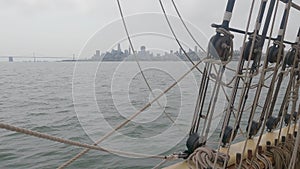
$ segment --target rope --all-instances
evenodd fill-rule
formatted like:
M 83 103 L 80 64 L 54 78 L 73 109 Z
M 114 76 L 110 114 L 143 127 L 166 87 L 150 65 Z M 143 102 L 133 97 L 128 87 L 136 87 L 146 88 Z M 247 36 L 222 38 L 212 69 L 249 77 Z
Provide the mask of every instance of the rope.
M 209 118 L 205 120 L 201 136 L 203 137 L 205 142 L 206 142 L 210 128 L 212 120 L 214 109 L 215 111 L 215 105 L 217 101 L 217 97 L 219 93 L 219 88 L 220 90 L 221 83 L 220 83 L 223 76 L 225 69 L 225 65 L 232 59 L 228 59 L 228 61 L 222 62 L 224 65 L 221 64 L 219 70 L 217 71 L 216 69 L 217 74 L 216 79 L 210 100 L 208 105 L 209 105 L 207 112 L 207 115 L 209 115 Z M 218 28 L 216 31 L 217 33 L 225 35 L 223 36 L 225 37 L 229 37 L 229 41 L 230 40 L 232 40 L 234 36 L 228 31 L 226 29 L 222 28 Z M 228 56 L 231 57 L 232 57 L 232 50 L 228 53 L 223 53 L 223 56 L 220 57 L 224 58 Z M 200 123 L 200 118 L 198 118 L 198 121 L 196 125 L 196 131 L 197 133 Z M 233 49 L 233 45 L 232 41 L 230 41 L 229 49 Z M 215 65 L 214 64 L 213 66 L 216 70 Z M 211 67 L 213 65 L 208 65 Z M 204 137 L 204 133 L 205 131 L 205 135 Z M 206 93 L 207 92 L 203 93 L 206 94 Z
M 204 52 L 205 52 L 205 49 L 203 48 L 202 47 L 195 38 L 188 28 L 179 11 L 176 4 L 175 4 L 174 0 L 171 0 L 172 3 L 174 7 L 177 14 L 185 28 L 189 35 L 199 48 Z
M 283 19 L 285 20 L 282 20 L 283 28 L 281 29 L 285 30 L 282 32 L 282 35 L 278 35 L 279 40 L 275 41 L 274 44 L 279 45 L 279 51 L 282 51 L 280 50 L 284 49 L 283 42 L 284 36 L 286 32 L 287 22 L 289 18 L 289 14 L 291 5 L 291 0 L 288 0 L 288 3 L 286 4 L 286 8 L 284 12 L 285 15 L 286 13 L 286 17 L 284 14 Z M 284 75 L 279 73 L 278 78 L 278 80 L 275 92 L 272 96 L 273 96 L 272 104 L 268 106 L 271 106 L 272 107 L 269 107 L 268 112 L 269 112 L 268 117 L 269 117 L 272 115 L 274 107 L 277 97 L 279 88 L 281 84 L 283 76 Z M 281 57 L 280 58 L 281 52 L 279 52 L 278 53 L 276 61 L 276 65 L 278 65 L 280 63 Z M 284 71 L 286 66 L 283 62 L 282 67 L 281 65 L 283 71 Z M 276 75 L 279 70 L 279 68 L 278 68 L 273 71 L 277 73 L 273 73 Z M 271 91 L 273 92 L 273 87 L 272 85 Z M 275 81 L 271 81 L 273 82 L 274 85 L 275 83 Z M 274 76 L 272 80 L 274 80 L 275 76 Z M 280 112 L 283 110 L 282 107 Z M 279 41 L 277 41 L 280 40 L 280 44 Z
M 300 79 L 299 68 L 299 60 L 298 56 L 299 54 L 299 50 L 298 46 L 300 46 L 300 39 L 299 41 L 300 35 L 300 29 L 299 27 L 297 38 L 295 45 L 292 45 L 292 49 L 293 47 L 296 51 L 295 52 L 294 61 L 293 63 L 291 72 L 292 72 L 290 76 L 294 76 L 294 75 L 297 71 L 297 78 L 295 79 L 294 86 L 293 85 L 294 92 L 292 93 L 293 99 L 292 108 L 291 112 L 294 113 L 296 110 L 297 102 L 299 98 Z M 288 125 L 288 129 L 287 133 L 289 133 L 290 129 L 290 123 Z M 292 120 L 292 114 L 289 120 L 290 121 Z M 296 67 L 296 66 L 298 66 L 297 70 Z
M 265 112 L 263 116 L 261 116 L 260 123 L 264 123 L 263 124 L 259 126 L 262 126 L 261 133 L 260 133 L 256 147 L 254 151 L 254 153 L 257 153 L 257 149 L 261 140 L 263 133 L 266 124 L 267 118 L 265 118 L 263 117 L 267 115 L 268 102 L 270 102 L 271 99 L 267 99 L 265 102 L 263 109 L 262 113 L 263 112 Z M 275 21 L 275 19 L 277 15 L 279 4 L 279 0 L 277 0 L 274 14 L 272 19 L 273 21 L 272 20 L 271 30 L 269 34 L 268 45 L 269 47 L 271 42 L 271 37 L 273 33 L 274 29 Z M 269 90 L 266 98 L 270 98 L 271 96 L 270 97 L 271 91 L 269 95 L 269 91 L 272 90 L 273 86 L 272 84 L 273 80 L 272 78 L 272 81 L 269 87 Z M 267 48 L 267 52 L 271 49 Z M 275 76 L 275 72 L 273 72 L 273 76 Z M 269 69 L 265 70 L 268 71 L 268 70 Z
M 284 25 L 284 29 L 281 40 L 281 45 L 283 42 L 284 37 L 283 39 L 284 35 L 285 36 L 287 24 L 289 18 L 290 8 L 291 8 L 292 0 L 289 0 L 287 4 L 286 5 L 287 10 L 286 8 L 287 15 L 285 19 Z M 281 118 L 281 122 L 279 131 L 278 138 L 282 137 L 281 136 L 282 129 L 284 117 L 286 115 L 286 111 L 285 111 L 282 116 Z M 278 62 L 280 54 L 281 53 L 279 52 L 278 56 L 277 61 Z M 279 51 L 281 51 L 282 47 L 283 48 L 282 44 L 279 49 Z
M 261 154 L 257 153 L 256 155 L 257 159 L 263 163 L 264 167 L 263 168 L 267 169 L 271 169 L 272 168 L 272 164 L 269 158 L 267 157 L 263 154 Z M 250 163 L 251 165 L 251 160 Z
M 112 130 L 99 139 L 95 144 L 97 145 L 109 137 L 113 134 L 118 130 L 129 123 L 131 120 L 135 118 L 145 110 L 149 107 L 156 101 L 175 86 L 182 80 L 198 66 L 201 62 L 200 60 L 199 62 L 194 65 L 190 70 L 185 73 L 171 85 L 162 93 L 155 98 L 147 104 L 141 109 L 135 113 L 126 120 L 117 126 Z M 81 157 L 82 155 L 86 154 L 89 150 L 90 149 L 85 149 L 74 157 L 62 165 L 61 166 L 59 169 L 63 169 L 74 161 Z
M 154 97 L 155 96 L 152 91 L 150 86 L 144 74 L 138 61 L 139 60 L 136 60 L 142 75 L 145 81 L 154 98 L 153 101 L 150 102 L 143 108 L 139 111 L 137 112 L 128 119 L 116 127 L 115 130 L 113 130 L 105 135 L 99 140 L 95 143 L 97 145 L 104 140 L 109 137 L 116 131 L 124 126 L 141 113 L 146 109 L 151 106 L 154 102 L 156 102 L 161 106 L 159 102 L 157 102 L 160 97 L 162 97 L 165 92 L 156 97 Z M 120 15 L 121 15 L 124 27 L 125 30 L 128 38 L 128 40 L 134 53 L 135 53 L 132 42 L 130 38 L 129 34 L 125 21 L 122 10 L 121 5 L 119 0 L 117 0 L 117 2 L 119 9 Z M 89 149 L 85 149 L 74 157 L 60 166 L 59 169 L 63 169 L 89 151 Z M 197 67 L 201 62 L 201 61 L 196 64 L 193 64 L 193 67 L 187 73 L 182 76 L 181 80 L 186 76 L 195 68 L 196 68 L 200 71 L 201 70 Z M 168 91 L 176 85 L 179 81 L 177 81 L 167 89 L 166 92 Z M 176 37 L 177 40 L 176 40 L 180 45 L 182 47 L 180 43 Z M 171 118 L 172 122 L 175 122 L 172 120 Z
M 126 34 L 127 38 L 134 55 L 136 63 L 137 63 L 138 67 L 143 78 L 153 98 L 155 98 L 156 97 L 146 77 L 139 62 L 139 60 L 136 54 L 136 52 L 130 37 L 130 35 L 126 24 L 122 10 L 121 5 L 119 1 L 120 0 L 117 0 L 119 9 L 123 24 Z M 156 102 L 158 105 L 163 111 L 163 112 L 169 120 L 173 123 L 175 123 L 175 122 L 172 118 L 165 110 L 158 100 Z
M 220 148 L 222 141 L 222 139 L 224 135 L 225 130 L 226 122 L 227 121 L 230 119 L 231 109 L 233 106 L 233 102 L 235 97 L 234 95 L 236 94 L 232 93 L 230 101 L 228 105 L 227 111 L 226 112 L 223 126 L 221 134 L 218 145 L 217 155 L 216 156 L 218 157 L 220 153 Z M 248 22 L 246 28 L 246 32 L 248 32 L 251 20 L 254 7 L 255 1 L 256 0 L 253 0 L 252 3 L 250 10 L 249 16 L 248 18 Z M 241 52 L 241 55 L 244 51 L 244 47 L 245 49 L 247 35 L 245 34 L 243 42 L 243 48 Z M 225 168 L 226 166 L 227 161 L 226 158 L 224 164 L 222 168 Z M 240 57 L 239 63 L 240 65 L 242 61 L 242 57 Z M 236 76 L 240 75 L 239 74 L 238 70 L 236 73 Z M 226 154 L 228 157 L 229 152 L 227 152 Z M 215 160 L 214 165 L 215 167 L 216 162 Z M 236 77 L 235 82 L 237 81 L 237 78 Z
M 205 84 L 201 83 L 200 90 L 199 88 L 199 93 L 195 110 L 194 116 L 190 133 L 195 132 L 194 129 L 197 132 L 199 124 L 200 124 L 200 119 L 202 116 L 200 115 L 198 119 L 199 108 L 200 109 L 201 107 L 201 111 L 199 112 L 202 112 L 204 98 L 204 94 L 206 93 L 208 81 L 209 81 L 209 75 L 207 78 L 207 71 L 206 66 L 204 72 L 202 72 L 197 66 L 196 68 L 199 72 L 203 74 L 202 82 Z M 194 63 L 188 55 L 185 50 L 180 43 L 172 26 L 168 17 L 165 9 L 163 4 L 161 0 L 159 0 L 159 3 L 163 13 L 166 21 L 171 32 L 180 48 L 184 53 L 185 55 L 192 64 L 192 65 L 196 65 Z M 180 16 L 181 20 L 189 34 L 198 46 L 204 51 L 204 50 L 195 39 L 183 21 L 180 14 L 179 13 L 178 9 L 176 7 L 177 13 Z M 218 80 L 219 79 L 216 79 L 216 84 Z M 195 54 L 199 57 L 197 54 L 197 53 Z M 173 6 L 175 4 L 174 2 Z
M 152 168 L 153 169 L 160 169 L 162 165 L 163 165 L 168 161 L 166 160 L 162 160 L 162 161 Z
M 224 73 L 224 66 L 223 68 L 219 68 L 219 72 L 217 78 L 218 76 L 218 81 L 215 82 L 217 83 L 215 83 L 211 99 L 209 103 L 208 111 L 208 115 L 210 112 L 210 115 L 208 119 L 207 118 L 208 122 L 208 124 L 209 125 L 205 126 L 202 128 L 204 129 L 206 127 L 206 132 L 204 138 L 206 140 L 207 140 L 211 124 L 214 110 L 215 110 L 215 105 L 217 101 L 217 97 L 219 92 L 220 87 L 220 83 L 218 83 L 219 80 L 220 82 Z M 202 135 L 203 136 L 204 131 L 205 130 L 203 130 Z M 198 126 L 197 126 L 198 128 L 200 127 Z
M 299 161 L 299 157 L 300 159 L 299 152 L 300 136 L 300 120 L 298 123 L 298 130 L 296 138 L 296 141 L 294 145 L 295 145 L 293 150 L 292 153 L 291 162 L 289 164 L 289 168 L 287 169 L 294 169 L 295 167 L 297 157 L 298 159 L 298 163 Z
M 256 160 L 258 159 L 253 160 L 253 163 L 251 163 L 251 159 L 246 158 L 248 159 L 246 159 L 246 164 L 248 164 L 248 166 L 252 166 L 249 168 L 254 169 L 260 169 L 260 165 L 258 161 Z
M 91 145 L 74 141 L 61 138 L 38 132 L 23 128 L 13 126 L 8 124 L 2 123 L 0 123 L 0 128 L 15 132 L 22 133 L 28 135 L 34 136 L 35 137 L 44 139 L 52 141 L 66 144 L 78 147 L 96 150 L 99 151 L 101 151 L 109 153 L 114 153 L 122 155 L 127 155 L 142 158 L 151 158 L 166 159 L 169 157 L 155 155 L 151 155 L 136 153 L 126 152 L 117 150 L 109 149 L 94 145 Z
M 176 41 L 180 48 L 183 52 L 186 57 L 192 64 L 192 65 L 196 65 L 195 64 L 184 49 L 176 35 L 176 34 L 169 20 L 167 15 L 163 4 L 161 0 L 159 0 L 159 3 L 162 10 L 167 23 L 173 36 L 174 36 L 175 41 Z M 203 73 L 197 66 L 196 68 L 199 72 L 203 74 Z M 198 58 L 200 57 L 197 54 Z M 118 1 L 119 3 L 119 0 Z
M 178 159 L 178 155 L 173 154 L 168 156 L 155 166 L 151 169 L 160 169 L 162 165 L 164 165 L 166 162 Z
M 229 156 L 226 156 L 226 154 L 216 154 L 218 153 L 214 150 L 207 147 L 199 147 L 191 154 L 187 160 L 188 165 L 190 169 L 206 169 L 210 168 L 217 169 L 221 169 L 224 162 L 225 161 L 229 159 Z M 215 160 L 219 163 L 216 165 L 214 165 L 214 162 Z
M 255 110 L 257 106 L 257 104 L 259 97 L 261 89 L 263 85 L 262 83 L 265 81 L 261 80 L 262 79 L 264 79 L 264 74 L 265 74 L 264 72 L 261 76 L 260 80 L 259 85 L 260 88 L 257 89 L 256 92 L 255 96 L 253 109 L 251 111 L 250 118 L 249 116 L 248 123 L 250 123 L 247 128 L 248 128 L 247 137 L 245 143 L 243 147 L 242 156 L 245 153 L 247 144 L 248 142 L 248 137 L 250 133 L 252 127 L 253 121 Z M 250 164 L 251 166 L 253 162 L 256 163 L 256 161 L 254 157 L 253 156 L 250 160 Z M 264 64 L 264 68 L 266 68 L 268 63 L 267 57 L 266 59 L 265 57 Z M 256 28 L 253 40 L 256 39 L 257 30 Z M 252 42 L 252 47 L 250 48 L 253 48 L 255 42 Z M 261 1 L 261 5 L 262 4 L 266 2 L 263 0 Z M 248 65 L 249 65 L 250 58 L 249 56 Z M 260 11 L 260 15 L 262 13 L 263 11 Z M 262 41 L 262 45 L 264 42 L 265 41 Z M 239 165 L 239 169 L 241 166 L 242 165 Z M 251 53 L 252 51 L 254 49 L 251 49 Z M 256 151 L 253 153 L 256 154 Z M 271 7 L 270 5 L 269 9 Z M 269 21 L 264 21 L 267 22 Z M 270 43 L 270 38 L 269 41 Z M 262 10 L 261 8 L 260 10 Z M 271 10 L 273 10 L 272 8 Z M 266 29 L 265 27 L 264 29 Z M 263 116 L 262 114 L 261 116 Z M 256 26 L 257 28 L 257 25 Z M 273 30 L 273 27 L 272 28 Z M 250 55 L 251 57 L 251 54 Z M 247 67 L 248 69 L 248 66 Z M 244 103 L 245 105 L 245 102 Z M 242 115 L 242 112 L 241 113 Z
M 274 165 L 274 169 L 277 169 L 288 168 L 287 164 L 288 164 L 291 158 L 290 157 L 290 153 L 292 152 L 286 151 L 288 150 L 284 147 L 286 146 L 279 145 L 277 146 L 270 146 L 270 153 L 272 157 L 275 164 Z
M 272 163 L 270 159 L 264 154 L 261 154 L 261 155 L 265 160 L 267 163 L 266 169 L 273 169 Z
M 261 23 L 260 18 L 261 16 L 262 18 L 265 9 L 264 6 L 266 2 L 267 1 L 262 0 L 261 2 L 259 14 L 256 21 L 254 35 L 251 36 L 253 36 L 249 57 L 248 55 L 248 60 L 246 70 L 246 75 L 249 70 L 250 62 L 254 51 L 255 42 L 257 39 Z M 236 130 L 237 127 L 239 127 L 242 115 L 245 107 L 246 101 L 248 97 L 249 90 L 249 86 L 250 86 L 252 81 L 252 77 L 246 79 L 246 82 L 242 91 L 242 93 L 238 108 L 238 112 L 239 118 L 237 122 L 236 120 L 234 126 L 233 130 Z M 244 146 L 243 145 L 242 155 L 245 153 L 248 139 L 248 135 L 249 136 L 254 116 L 254 112 L 251 112 L 250 117 L 248 121 L 248 123 L 250 122 L 248 129 L 247 135 L 245 139 L 246 140 Z M 259 66 L 260 62 L 260 58 L 255 58 L 255 59 L 249 73 L 249 75 L 252 75 L 255 69 L 253 67 L 254 63 L 255 65 L 257 61 Z M 234 132 L 236 131 L 233 131 L 230 137 L 229 143 L 230 145 L 227 151 L 228 154 L 231 144 L 231 143 L 234 138 Z M 241 166 L 241 164 L 240 164 L 238 168 L 242 167 Z M 247 163 L 249 163 L 248 159 L 247 158 Z M 252 159 L 249 160 L 251 160 L 250 163 L 252 162 Z M 248 44 L 250 42 L 249 40 Z M 256 60 L 259 59 L 258 61 Z

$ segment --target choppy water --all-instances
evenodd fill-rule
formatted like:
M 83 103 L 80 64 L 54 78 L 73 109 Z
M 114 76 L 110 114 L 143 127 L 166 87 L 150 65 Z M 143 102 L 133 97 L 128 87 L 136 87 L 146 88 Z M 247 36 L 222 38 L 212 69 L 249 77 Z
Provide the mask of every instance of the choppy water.
M 152 98 L 134 62 L 122 63 L 90 63 L 86 62 L 78 64 L 74 72 L 75 63 L 24 63 L 1 63 L 0 70 L 0 85 L 1 89 L 0 102 L 0 121 L 33 130 L 72 140 L 91 144 L 139 109 Z M 99 145 L 125 151 L 151 154 L 161 153 L 165 155 L 177 151 L 185 150 L 185 137 L 189 129 L 197 94 L 197 86 L 194 76 L 190 76 L 167 94 L 160 101 L 171 118 L 177 120 L 174 125 L 162 112 L 158 105 L 154 104 L 119 132 Z M 0 130 L 0 169 L 31 168 L 55 168 L 80 152 L 83 149 L 11 132 L 4 130 Z M 154 159 L 139 159 L 94 151 L 90 152 L 72 164 L 69 168 L 151 168 L 161 161 Z M 145 69 L 145 75 L 157 96 L 178 78 L 186 70 L 185 63 L 177 62 L 160 63 L 146 62 L 141 65 Z M 220 96 L 219 111 L 223 105 L 224 96 Z M 218 119 L 214 125 L 218 126 Z M 199 77 L 195 72 L 195 78 Z M 213 135 L 212 140 L 216 140 Z

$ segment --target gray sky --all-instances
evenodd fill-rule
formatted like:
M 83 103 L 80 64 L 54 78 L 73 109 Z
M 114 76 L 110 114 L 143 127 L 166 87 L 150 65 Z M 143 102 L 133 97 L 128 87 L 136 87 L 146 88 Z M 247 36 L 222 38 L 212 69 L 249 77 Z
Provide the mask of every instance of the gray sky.
M 117 6 L 116 1 L 112 0 L 0 0 L 0 19 L 1 23 L 0 34 L 0 55 L 31 55 L 34 51 L 37 55 L 50 56 L 71 56 L 73 53 L 78 54 L 86 43 L 97 31 L 113 21 L 120 18 Z M 221 23 L 227 0 L 175 0 L 183 17 L 198 28 L 208 37 L 214 34 L 214 30 L 208 26 L 212 23 Z M 157 0 L 121 0 L 125 16 L 130 15 L 147 12 L 157 12 L 161 13 L 161 9 Z M 244 29 L 246 22 L 250 4 L 250 0 L 237 0 L 231 25 L 233 27 L 239 27 Z M 292 11 L 288 29 L 287 39 L 294 41 L 297 30 L 300 25 L 300 12 Z M 171 4 L 170 0 L 164 0 L 168 14 L 176 15 L 175 11 Z M 160 24 L 163 30 L 169 28 L 155 20 L 148 19 L 147 22 L 151 22 L 151 24 Z M 235 43 L 237 47 L 241 42 L 242 37 L 237 37 Z M 257 0 L 256 9 L 258 8 L 260 0 Z M 294 0 L 295 3 L 300 4 L 300 0 Z M 132 24 L 129 25 L 129 29 L 136 25 Z M 257 16 L 257 9 L 253 15 Z M 281 9 L 278 14 L 281 18 Z M 274 36 L 278 30 L 276 27 Z M 111 36 L 114 36 L 113 30 Z M 99 45 L 99 49 L 103 48 Z

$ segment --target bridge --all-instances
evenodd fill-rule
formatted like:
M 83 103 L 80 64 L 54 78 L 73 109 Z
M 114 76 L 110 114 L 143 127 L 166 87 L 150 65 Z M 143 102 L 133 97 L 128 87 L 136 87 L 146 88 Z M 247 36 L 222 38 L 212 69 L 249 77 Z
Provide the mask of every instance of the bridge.
M 0 56 L 0 58 L 5 58 L 3 59 L 7 58 L 9 62 L 13 62 L 13 61 L 15 58 L 20 59 L 33 59 L 34 63 L 35 61 L 36 63 L 37 59 L 51 59 L 66 60 L 72 60 L 73 58 L 73 61 L 75 57 L 74 56 L 72 57 L 63 57 L 47 56 L 33 56 L 23 55 L 25 56 L 20 55 L 16 56 L 17 55 L 13 56 L 15 55 L 9 55 L 5 56 Z

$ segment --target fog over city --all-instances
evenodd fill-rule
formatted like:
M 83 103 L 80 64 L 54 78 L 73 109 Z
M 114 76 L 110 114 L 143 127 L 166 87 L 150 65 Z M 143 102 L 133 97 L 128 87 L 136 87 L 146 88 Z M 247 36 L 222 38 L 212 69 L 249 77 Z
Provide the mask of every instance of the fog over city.
M 41 56 L 49 56 L 72 57 L 73 54 L 78 55 L 86 43 L 97 32 L 104 28 L 111 23 L 118 22 L 120 23 L 110 27 L 109 37 L 113 39 L 124 39 L 125 35 L 124 29 L 120 22 L 120 15 L 116 1 L 98 0 L 0 0 L 0 17 L 1 23 L 0 36 L 1 56 L 9 56 L 32 55 L 33 52 Z M 221 23 L 227 1 L 213 0 L 209 1 L 205 0 L 190 0 L 186 1 L 180 0 L 175 1 L 182 16 L 188 23 L 189 27 L 196 27 L 191 31 L 204 48 L 206 48 L 207 41 L 214 33 L 216 29 L 209 27 L 213 23 Z M 160 19 L 149 19 L 150 15 L 143 17 L 143 15 L 132 20 L 128 25 L 130 33 L 134 34 L 134 28 L 144 23 L 149 23 L 152 25 L 159 25 L 163 34 L 173 37 L 163 17 L 161 8 L 158 1 L 148 0 L 121 0 L 124 14 L 126 16 L 138 15 L 146 13 L 153 13 L 160 14 Z M 231 26 L 236 28 L 245 29 L 250 7 L 252 1 L 238 0 L 236 4 L 232 18 Z M 294 42 L 299 25 L 299 13 L 292 9 L 288 25 L 286 39 Z M 163 1 L 167 14 L 174 16 L 177 15 L 170 0 Z M 279 22 L 283 12 L 284 4 L 280 4 L 274 31 L 273 36 L 277 36 Z M 235 45 L 234 49 L 239 49 L 242 43 L 243 35 L 237 35 L 234 41 Z M 252 31 L 255 19 L 257 15 L 260 2 L 257 0 L 250 30 Z M 174 43 L 170 45 L 162 48 L 166 50 L 178 50 L 178 44 Z M 184 38 L 189 38 L 188 34 L 182 30 L 176 32 L 185 42 Z M 95 48 L 103 52 L 109 50 L 107 46 L 100 45 Z M 148 44 L 143 44 L 142 39 L 140 44 L 138 40 L 135 45 L 137 49 L 143 45 L 152 48 Z M 174 21 L 173 25 L 177 30 L 183 29 L 178 27 L 183 26 L 178 22 Z M 295 3 L 300 4 L 300 0 L 294 0 Z M 192 48 L 195 44 L 187 42 Z M 127 43 L 121 48 L 128 48 Z M 89 55 L 95 52 L 94 48 Z M 160 44 L 155 42 L 157 46 L 165 44 Z M 199 36 L 199 30 L 203 35 Z M 152 32 L 149 27 L 148 32 Z M 200 38 L 204 36 L 208 38 Z M 107 45 L 112 47 L 111 44 Z

